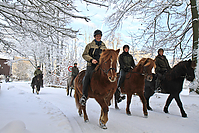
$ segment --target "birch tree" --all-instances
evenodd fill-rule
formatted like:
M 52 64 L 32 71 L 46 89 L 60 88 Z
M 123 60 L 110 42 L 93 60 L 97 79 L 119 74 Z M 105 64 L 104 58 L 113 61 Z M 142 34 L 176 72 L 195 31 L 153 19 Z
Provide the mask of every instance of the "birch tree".
M 197 49 L 198 40 L 197 42 L 198 36 L 197 37 L 198 31 L 197 32 L 198 27 L 198 18 L 197 13 L 198 15 L 196 4 L 196 0 L 154 0 L 120 0 L 122 1 L 109 0 L 109 2 L 114 3 L 114 13 L 107 17 L 106 21 L 110 27 L 109 34 L 113 33 L 121 27 L 122 23 L 125 19 L 132 19 L 132 24 L 135 19 L 139 20 L 143 28 L 140 29 L 133 35 L 137 43 L 143 44 L 143 50 L 146 49 L 151 52 L 152 56 L 154 53 L 159 47 L 165 48 L 166 51 L 173 51 L 173 55 L 179 55 L 179 59 L 184 59 L 192 57 L 192 53 Z

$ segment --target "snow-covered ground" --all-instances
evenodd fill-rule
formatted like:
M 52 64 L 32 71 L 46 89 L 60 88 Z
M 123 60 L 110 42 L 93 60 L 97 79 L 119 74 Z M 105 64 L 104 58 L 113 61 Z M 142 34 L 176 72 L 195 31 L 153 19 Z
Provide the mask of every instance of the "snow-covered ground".
M 125 113 L 126 100 L 119 104 L 120 110 L 116 110 L 112 104 L 110 107 L 109 116 L 109 120 L 107 124 L 108 129 L 106 130 L 101 129 L 98 125 L 98 121 L 100 113 L 100 108 L 94 99 L 89 99 L 87 103 L 87 112 L 90 120 L 87 124 L 83 121 L 83 117 L 78 116 L 74 98 L 72 97 L 66 96 L 66 92 L 64 89 L 52 88 L 48 87 L 42 88 L 39 95 L 32 94 L 29 82 L 13 82 L 11 83 L 2 83 L 0 93 L 0 133 L 99 133 L 103 132 L 110 133 L 175 133 L 199 133 L 199 127 L 198 125 L 199 121 L 199 96 L 194 94 L 186 95 L 181 95 L 181 98 L 184 105 L 185 110 L 188 114 L 188 118 L 182 118 L 178 107 L 177 106 L 174 100 L 169 108 L 170 114 L 165 114 L 162 110 L 168 95 L 162 94 L 155 94 L 151 99 L 150 104 L 154 111 L 149 111 L 148 110 L 149 114 L 148 118 L 144 118 L 142 110 L 142 105 L 138 97 L 134 96 L 130 107 L 132 114 L 131 116 L 127 116 Z

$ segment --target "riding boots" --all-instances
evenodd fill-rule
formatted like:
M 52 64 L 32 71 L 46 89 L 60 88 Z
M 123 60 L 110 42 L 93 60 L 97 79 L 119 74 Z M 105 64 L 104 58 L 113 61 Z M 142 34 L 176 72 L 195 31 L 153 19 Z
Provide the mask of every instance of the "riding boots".
M 122 68 L 120 71 L 120 76 L 118 80 L 117 88 L 115 94 L 116 98 L 116 102 L 118 103 L 125 99 L 125 95 L 120 95 L 121 93 L 121 88 L 120 88 L 124 82 L 126 73 Z
M 83 106 L 87 105 L 86 104 L 87 99 L 88 95 L 88 88 L 90 84 L 90 80 L 94 69 L 95 69 L 96 66 L 94 65 L 90 66 L 87 66 L 87 69 L 85 75 L 83 79 L 83 90 L 82 91 L 83 95 L 80 99 L 79 103 Z
M 120 87 L 117 87 L 115 94 L 116 102 L 118 103 L 125 99 L 125 95 L 120 95 L 121 93 L 121 91 Z

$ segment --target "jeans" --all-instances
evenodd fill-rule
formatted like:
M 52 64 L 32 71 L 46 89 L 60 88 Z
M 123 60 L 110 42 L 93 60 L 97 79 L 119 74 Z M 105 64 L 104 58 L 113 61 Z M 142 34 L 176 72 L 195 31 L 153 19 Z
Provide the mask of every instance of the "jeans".
M 90 65 L 92 66 L 87 66 L 86 72 L 83 80 L 83 88 L 82 92 L 84 96 L 86 96 L 87 99 L 88 95 L 88 86 L 89 86 L 92 74 L 96 66 L 97 65 Z

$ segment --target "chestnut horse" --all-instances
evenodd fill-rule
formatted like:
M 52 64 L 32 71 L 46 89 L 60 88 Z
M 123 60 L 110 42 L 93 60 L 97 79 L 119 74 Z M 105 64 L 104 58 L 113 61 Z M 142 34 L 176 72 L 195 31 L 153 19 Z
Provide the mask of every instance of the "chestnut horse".
M 124 94 L 127 94 L 127 102 L 126 113 L 127 115 L 131 115 L 131 113 L 129 109 L 131 101 L 132 95 L 136 93 L 140 98 L 143 104 L 143 108 L 144 116 L 148 116 L 148 114 L 146 106 L 146 100 L 144 96 L 144 92 L 145 80 L 146 79 L 150 81 L 151 81 L 153 77 L 152 74 L 152 68 L 155 67 L 155 61 L 153 59 L 147 58 L 142 58 L 139 62 L 135 67 L 135 68 L 130 70 L 127 74 L 124 82 L 121 88 L 121 92 Z M 115 108 L 118 109 L 119 109 L 116 101 L 115 103 Z
M 99 104 L 101 107 L 101 114 L 99 120 L 99 124 L 101 128 L 106 129 L 107 129 L 106 124 L 108 120 L 108 113 L 109 109 L 108 106 L 110 105 L 110 101 L 112 98 L 112 97 L 116 90 L 117 86 L 117 81 L 116 83 L 117 76 L 116 69 L 118 54 L 120 50 L 118 49 L 119 50 L 105 49 L 107 50 L 103 50 L 100 56 L 99 64 L 96 67 L 91 77 L 91 81 L 88 90 L 88 98 L 95 98 L 95 99 Z M 86 122 L 88 121 L 88 117 L 86 111 L 86 106 L 81 106 L 79 102 L 79 100 L 82 96 L 82 90 L 83 86 L 82 85 L 82 81 L 84 77 L 85 73 L 85 69 L 84 71 L 81 71 L 77 76 L 75 80 L 75 95 L 76 107 L 77 105 L 79 115 L 81 116 L 83 110 L 84 117 L 84 121 Z

